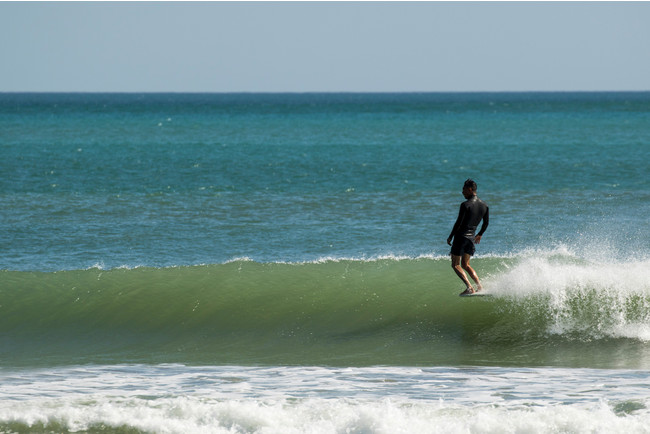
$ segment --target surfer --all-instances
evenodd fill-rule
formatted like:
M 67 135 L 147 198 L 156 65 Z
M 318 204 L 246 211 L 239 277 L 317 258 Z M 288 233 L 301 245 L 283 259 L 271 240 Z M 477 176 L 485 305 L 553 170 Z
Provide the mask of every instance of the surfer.
M 470 265 L 470 260 L 475 251 L 475 244 L 479 244 L 483 235 L 487 228 L 489 223 L 489 209 L 486 203 L 481 200 L 477 197 L 477 185 L 472 179 L 467 179 L 464 184 L 462 193 L 466 200 L 460 205 L 460 209 L 458 217 L 446 242 L 451 246 L 451 253 L 452 267 L 456 273 L 466 285 L 466 290 L 460 295 L 470 295 L 483 289 L 477 274 Z M 476 283 L 477 287 L 475 291 L 465 273 L 465 270 Z M 475 235 L 476 229 L 481 220 L 483 221 L 480 231 Z

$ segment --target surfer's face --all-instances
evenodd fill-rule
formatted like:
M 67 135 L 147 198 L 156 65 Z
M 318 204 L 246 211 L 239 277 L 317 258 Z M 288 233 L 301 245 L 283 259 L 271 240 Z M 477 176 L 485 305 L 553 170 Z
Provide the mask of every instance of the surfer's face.
M 475 195 L 475 191 L 468 187 L 463 187 L 462 193 L 465 198 L 468 199 Z

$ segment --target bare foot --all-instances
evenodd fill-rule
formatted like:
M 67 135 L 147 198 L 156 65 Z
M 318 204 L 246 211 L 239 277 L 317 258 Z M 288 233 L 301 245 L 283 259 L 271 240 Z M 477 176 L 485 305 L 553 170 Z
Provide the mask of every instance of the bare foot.
M 469 287 L 459 295 L 470 295 L 476 292 L 473 288 Z

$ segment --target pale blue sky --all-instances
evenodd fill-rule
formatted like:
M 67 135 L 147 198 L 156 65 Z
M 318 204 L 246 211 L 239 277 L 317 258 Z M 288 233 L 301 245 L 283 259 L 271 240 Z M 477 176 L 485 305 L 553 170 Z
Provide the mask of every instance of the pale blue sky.
M 207 3 L 70 3 L 0 2 L 0 91 L 217 92 L 453 91 L 650 90 L 650 2 L 619 3 L 563 2 L 527 3 L 452 2 L 378 3 L 374 2 L 288 3 L 263 2 Z

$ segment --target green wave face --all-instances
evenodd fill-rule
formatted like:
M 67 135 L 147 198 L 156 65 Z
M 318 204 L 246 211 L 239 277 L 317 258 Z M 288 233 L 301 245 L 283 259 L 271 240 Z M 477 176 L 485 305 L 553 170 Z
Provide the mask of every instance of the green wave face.
M 650 339 L 650 288 L 630 279 L 635 267 L 646 267 L 644 262 L 622 266 L 587 263 L 565 254 L 531 254 L 508 258 L 477 258 L 472 263 L 483 279 L 488 297 L 459 298 L 462 286 L 446 258 L 339 260 L 304 263 L 259 263 L 248 261 L 190 267 L 63 271 L 50 273 L 4 271 L 0 273 L 0 360 L 3 365 L 54 363 L 137 363 L 339 365 L 547 365 L 601 367 L 647 367 L 646 341 Z

